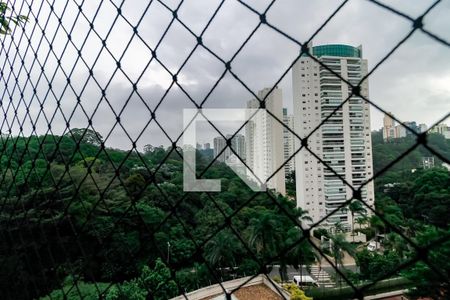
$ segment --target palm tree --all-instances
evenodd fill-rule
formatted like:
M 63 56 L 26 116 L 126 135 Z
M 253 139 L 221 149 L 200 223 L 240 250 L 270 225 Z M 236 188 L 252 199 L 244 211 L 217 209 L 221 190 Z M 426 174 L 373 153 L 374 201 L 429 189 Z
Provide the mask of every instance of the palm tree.
M 205 258 L 211 266 L 218 267 L 228 267 L 235 266 L 236 262 L 236 258 L 242 251 L 240 242 L 230 229 L 225 229 L 221 231 L 205 245 Z
M 345 232 L 345 229 L 343 223 L 339 221 L 334 224 L 334 233 L 336 234 Z
M 272 212 L 268 210 L 263 210 L 255 217 L 250 220 L 248 229 L 249 243 L 250 246 L 255 248 L 258 255 L 262 255 L 263 257 L 267 257 L 275 253 L 275 247 L 281 245 L 281 228 L 280 224 L 278 224 L 276 216 L 274 216 Z
M 301 221 L 305 221 L 312 222 L 312 218 L 308 215 L 308 211 L 306 210 L 304 210 L 300 207 L 296 207 L 298 208 L 294 208 L 294 214 L 297 219 L 301 222 Z
M 355 214 L 360 214 L 365 215 L 366 211 L 362 204 L 359 200 L 355 200 L 350 203 L 348 207 L 351 212 L 351 216 L 352 220 L 351 224 L 353 243 L 354 241 L 354 220 Z
M 357 218 L 356 217 L 355 223 L 359 225 L 359 229 L 361 229 L 363 225 L 367 224 L 369 221 L 369 217 L 368 219 L 367 215 L 362 215 L 364 216 L 361 216 Z
M 307 240 L 303 240 L 302 242 L 298 243 L 303 235 L 302 231 L 298 228 L 292 228 L 287 232 L 287 236 L 286 240 L 285 245 L 288 248 L 295 244 L 287 253 L 286 256 L 288 263 L 294 267 L 302 276 L 302 266 L 305 265 L 310 266 L 315 260 L 320 261 L 321 257 L 319 253 L 315 250 Z M 282 274 L 279 275 L 283 278 Z
M 343 258 L 345 257 L 345 253 L 349 253 L 348 254 L 353 257 L 355 254 L 355 249 L 353 245 L 349 242 L 346 239 L 344 234 L 335 234 L 330 237 L 331 247 L 331 253 L 335 263 L 336 269 L 340 268 L 339 267 L 339 266 L 343 266 Z M 337 276 L 337 269 L 336 271 L 336 278 Z
M 312 222 L 312 218 L 308 215 L 308 211 L 303 209 L 300 207 L 296 207 L 294 202 L 284 197 L 279 197 L 277 200 L 282 207 L 284 207 L 284 210 L 290 213 L 292 217 L 296 219 L 301 222 L 304 221 Z
M 315 260 L 311 245 L 304 241 L 297 243 L 303 235 L 301 228 L 296 227 L 292 227 L 292 221 L 288 218 L 284 218 L 287 222 L 284 227 L 285 228 L 282 232 L 283 236 L 281 246 L 276 248 L 283 249 L 294 247 L 286 253 L 282 253 L 280 257 L 280 276 L 282 280 L 287 280 L 287 264 L 293 265 L 297 270 L 300 265 L 300 272 L 303 263 L 309 263 Z M 285 207 L 287 211 L 292 212 L 291 216 L 297 220 L 301 227 L 302 222 L 312 222 L 312 218 L 309 216 L 307 211 L 299 207 L 295 207 L 292 201 L 286 200 L 286 198 L 279 198 L 281 205 Z
M 378 216 L 376 215 L 372 215 L 374 216 L 371 216 L 370 220 L 369 220 L 371 228 L 373 228 L 375 232 L 375 239 L 379 233 L 382 232 L 384 233 L 386 230 L 386 225 L 384 221 Z

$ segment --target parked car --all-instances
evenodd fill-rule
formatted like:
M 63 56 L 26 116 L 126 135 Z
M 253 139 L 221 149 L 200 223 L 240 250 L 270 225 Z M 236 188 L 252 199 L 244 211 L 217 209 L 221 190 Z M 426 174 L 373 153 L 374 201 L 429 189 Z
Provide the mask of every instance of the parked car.
M 310 286 L 317 287 L 319 286 L 315 280 L 310 276 L 306 275 L 300 276 L 297 275 L 293 276 L 293 282 L 300 287 L 306 287 Z

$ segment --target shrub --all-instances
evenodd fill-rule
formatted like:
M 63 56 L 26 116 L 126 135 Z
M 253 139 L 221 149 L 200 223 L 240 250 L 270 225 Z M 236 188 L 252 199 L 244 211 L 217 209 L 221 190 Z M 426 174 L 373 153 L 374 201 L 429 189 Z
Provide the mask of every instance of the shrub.
M 281 277 L 279 276 L 274 276 L 273 278 L 273 282 L 274 281 L 279 284 L 281 283 Z
M 293 300 L 313 300 L 313 298 L 309 297 L 306 296 L 303 290 L 300 289 L 296 284 L 292 283 L 288 284 L 283 284 L 282 287 L 288 291 L 290 293 L 291 297 L 290 299 Z

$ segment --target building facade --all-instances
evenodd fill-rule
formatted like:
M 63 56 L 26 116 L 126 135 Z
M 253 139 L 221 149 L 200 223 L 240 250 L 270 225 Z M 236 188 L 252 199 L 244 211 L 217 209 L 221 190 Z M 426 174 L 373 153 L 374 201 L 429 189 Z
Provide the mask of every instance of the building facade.
M 383 136 L 383 140 L 387 140 L 397 138 L 397 130 L 395 126 L 395 120 L 390 117 L 390 115 L 386 114 L 385 114 L 383 118 L 383 127 L 382 132 Z M 389 114 L 391 114 L 392 115 L 393 114 L 389 112 Z
M 217 161 L 222 162 L 226 161 L 233 155 L 235 155 L 231 149 L 227 145 L 227 140 L 233 136 L 230 134 L 226 134 L 225 138 L 221 136 L 214 138 L 213 142 L 214 146 L 214 157 L 217 157 Z M 234 151 L 237 155 L 239 157 L 245 162 L 246 153 L 245 148 L 245 139 L 244 135 L 240 134 L 236 134 L 231 141 L 231 146 Z
M 443 122 L 432 127 L 429 131 L 431 133 L 438 133 L 442 135 L 447 139 L 450 139 L 450 127 L 449 127 L 445 124 Z
M 263 183 L 270 177 L 272 178 L 267 182 L 268 189 L 274 189 L 280 194 L 285 195 L 285 173 L 283 167 L 277 172 L 284 162 L 283 125 L 277 120 L 283 121 L 283 106 L 282 93 L 281 89 L 276 88 L 268 95 L 270 89 L 266 88 L 258 92 L 258 98 L 263 99 L 267 98 L 265 102 L 265 108 L 278 119 L 273 118 L 270 114 L 263 110 L 259 110 L 249 121 L 245 127 L 246 155 L 246 163 L 256 177 Z M 254 109 L 260 108 L 260 101 L 255 98 L 247 102 L 247 108 Z
M 422 123 L 420 124 L 419 125 L 419 131 L 422 133 L 427 131 L 428 130 L 428 126 L 426 124 Z
M 307 143 L 310 150 L 323 160 L 338 174 L 354 187 L 357 188 L 373 175 L 369 104 L 361 98 L 353 95 L 341 107 L 342 102 L 349 97 L 351 90 L 348 85 L 308 56 L 302 56 L 295 64 L 292 71 L 293 79 L 294 119 L 295 132 L 301 137 L 310 136 Z M 352 190 L 342 182 L 342 180 L 315 158 L 310 152 L 303 148 L 295 157 L 297 206 L 307 210 L 314 223 L 320 221 L 340 206 L 347 200 L 352 198 Z M 362 58 L 362 49 L 346 45 L 323 45 L 310 48 L 315 58 L 326 65 L 351 83 L 356 85 L 367 72 L 367 60 Z M 328 227 L 340 221 L 348 229 L 353 227 L 351 213 L 346 207 L 336 212 L 321 224 Z M 362 188 L 362 199 L 373 208 L 374 202 L 374 190 L 372 181 Z M 367 80 L 361 85 L 361 94 L 368 97 L 368 85 Z M 300 147 L 300 141 L 296 141 L 296 147 Z M 310 133 L 323 122 L 317 130 Z
M 222 151 L 226 148 L 227 144 L 226 139 L 221 136 L 217 137 L 213 139 L 214 159 L 215 158 L 217 157 L 217 161 L 222 162 L 224 162 L 226 157 L 225 154 L 225 150 L 223 153 Z
M 292 157 L 295 151 L 295 139 L 293 133 L 288 130 L 287 128 L 283 127 L 283 133 L 284 155 L 284 160 L 286 163 L 284 167 L 285 169 L 285 176 L 287 176 L 294 171 L 295 167 L 295 159 L 296 158 Z M 294 130 L 294 118 L 292 114 L 288 114 L 287 109 L 283 107 L 283 122 L 289 129 Z

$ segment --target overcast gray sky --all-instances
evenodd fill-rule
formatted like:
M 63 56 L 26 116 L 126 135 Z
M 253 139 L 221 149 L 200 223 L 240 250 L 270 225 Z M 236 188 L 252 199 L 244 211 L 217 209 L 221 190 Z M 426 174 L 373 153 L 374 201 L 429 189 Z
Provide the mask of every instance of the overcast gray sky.
M 66 126 L 66 119 L 70 118 L 70 127 L 86 127 L 90 116 L 97 110 L 92 119 L 94 128 L 105 136 L 113 129 L 107 141 L 108 146 L 126 149 L 130 148 L 131 142 L 125 134 L 124 128 L 133 140 L 137 138 L 150 118 L 149 108 L 154 109 L 172 82 L 172 78 L 160 64 L 153 59 L 137 84 L 142 99 L 132 92 L 132 85 L 141 75 L 153 55 L 144 42 L 153 49 L 172 20 L 172 13 L 159 2 L 153 1 L 138 26 L 138 36 L 133 37 L 133 29 L 145 11 L 149 1 L 137 0 L 124 0 L 122 7 L 122 16 L 117 17 L 117 8 L 123 1 L 84 1 L 82 8 L 83 14 L 78 16 L 78 0 L 55 1 L 53 13 L 48 1 L 16 0 L 15 10 L 27 15 L 31 4 L 30 20 L 23 31 L 18 28 L 12 36 L 0 37 L 5 47 L 0 50 L 0 64 L 4 74 L 0 81 L 0 92 L 2 96 L 1 131 L 6 132 L 10 126 L 16 135 L 22 122 L 25 135 L 31 132 L 31 120 L 36 123 L 38 135 L 46 132 L 48 121 L 52 120 L 52 131 L 58 135 Z M 371 100 L 404 121 L 412 120 L 430 125 L 450 111 L 450 49 L 417 31 L 369 79 Z M 363 56 L 368 59 L 371 69 L 412 29 L 409 21 L 365 0 L 351 0 L 344 7 L 314 39 L 313 44 L 340 43 L 363 47 Z M 299 46 L 263 24 L 253 37 L 233 61 L 232 69 L 254 93 L 265 87 L 273 86 L 299 53 Z M 259 22 L 258 16 L 236 0 L 226 0 L 203 36 L 203 43 L 226 62 L 230 59 Z M 268 22 L 301 42 L 307 40 L 342 2 L 333 0 L 308 1 L 290 0 L 277 0 L 267 14 Z M 225 66 L 203 47 L 199 46 L 178 75 L 179 83 L 198 104 L 202 101 L 225 70 Z M 198 41 L 175 19 L 156 51 L 158 59 L 174 74 Z M 182 109 L 195 107 L 175 84 L 155 111 L 157 119 L 173 140 L 182 131 Z M 240 83 L 227 73 L 210 95 L 204 107 L 242 108 L 252 96 Z M 184 0 L 178 11 L 178 17 L 198 36 L 219 4 L 219 0 Z M 424 20 L 425 27 L 445 40 L 450 41 L 450 1 L 446 0 L 437 5 Z M 396 1 L 383 1 L 414 18 L 421 14 L 433 1 Z M 151 122 L 138 141 L 139 148 L 148 143 L 155 145 L 168 144 L 168 140 L 155 123 Z M 285 107 L 292 108 L 291 76 L 289 72 L 279 85 L 283 90 Z M 372 129 L 380 129 L 382 120 L 382 114 L 372 107 Z M 271 1 L 247 0 L 247 4 L 262 12 Z M 112 110 L 119 114 L 128 98 L 128 103 L 121 114 L 121 125 L 113 128 L 115 117 Z M 178 0 L 162 0 L 169 7 L 174 9 L 180 4 Z M 84 110 L 77 106 L 76 94 L 81 95 L 80 100 Z M 120 57 L 122 70 L 116 70 L 116 62 Z M 101 40 L 106 38 L 107 50 L 102 48 Z M 101 89 L 106 88 L 106 100 L 102 98 Z M 40 102 L 45 101 L 42 105 L 44 114 L 39 112 Z M 91 21 L 96 31 L 89 33 Z M 89 77 L 89 69 L 93 69 L 94 79 Z M 52 81 L 52 93 L 48 88 L 48 81 Z M 66 86 L 69 73 L 71 86 Z M 61 97 L 61 109 L 56 103 Z M 58 15 L 62 23 L 58 28 Z M 81 59 L 76 52 L 81 49 Z M 71 31 L 71 42 L 67 39 Z

